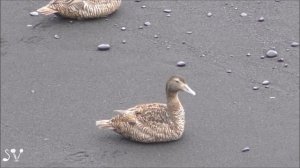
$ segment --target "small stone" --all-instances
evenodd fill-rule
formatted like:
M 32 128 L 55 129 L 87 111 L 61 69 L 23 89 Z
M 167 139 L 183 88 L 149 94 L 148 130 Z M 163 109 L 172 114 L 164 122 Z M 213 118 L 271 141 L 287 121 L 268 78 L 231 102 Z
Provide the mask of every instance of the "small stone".
M 249 53 L 247 53 L 246 56 L 248 56 L 248 57 L 252 55 Z
M 171 46 L 168 46 L 165 48 L 170 49 Z
M 209 11 L 207 14 L 208 17 L 211 17 L 212 15 L 211 11 L 210 13 Z
M 247 16 L 247 13 L 244 12 L 239 15 L 243 17 Z
M 243 147 L 242 152 L 246 152 L 250 151 L 250 148 L 248 146 L 244 148 Z
M 290 49 L 287 48 L 286 51 L 288 52 Z
M 178 67 L 183 67 L 187 64 L 183 61 L 178 61 L 177 64 Z
M 259 57 L 262 59 L 264 59 L 266 57 L 262 55 L 262 56 Z
M 270 81 L 266 80 L 265 80 L 261 83 L 264 85 L 269 85 L 270 83 Z
M 258 20 L 259 22 L 263 22 L 264 21 L 264 17 L 260 17 Z
M 266 85 L 265 88 L 269 88 L 269 85 Z
M 288 67 L 288 64 L 284 64 L 284 67 Z
M 272 99 L 275 99 L 277 97 L 272 96 L 268 98 Z
M 146 8 L 146 6 L 144 5 L 142 6 L 140 7 L 142 8 Z
M 284 58 L 281 58 L 276 61 L 280 62 L 284 62 Z
M 105 21 L 106 21 L 110 20 L 106 18 Z
M 295 42 L 292 42 L 291 45 L 293 47 L 295 47 L 299 46 L 299 43 Z
M 55 34 L 54 37 L 55 39 L 59 39 L 61 37 L 59 35 Z
M 229 69 L 225 71 L 228 73 L 232 73 L 232 71 L 233 70 Z
M 187 31 L 186 34 L 192 34 L 192 31 Z
M 35 93 L 35 90 L 31 90 L 31 93 Z
M 168 17 L 169 17 L 172 15 L 170 14 L 165 15 Z
M 122 40 L 122 43 L 125 44 L 126 42 L 126 40 Z
M 139 29 L 143 29 L 143 26 L 139 26 L 138 30 Z
M 27 27 L 32 27 L 32 25 L 30 24 L 28 24 Z
M 205 57 L 205 54 L 203 54 L 199 57 Z
M 158 34 L 157 36 L 155 33 L 154 38 L 158 38 Z
M 48 141 L 50 139 L 48 138 L 44 138 L 44 141 Z
M 126 30 L 126 27 L 121 27 L 121 30 L 124 31 Z
M 171 13 L 173 11 L 170 9 L 164 9 L 163 12 L 167 13 Z
M 110 49 L 110 45 L 108 44 L 102 44 L 98 45 L 98 50 L 102 51 L 109 50 Z
M 251 89 L 256 90 L 260 89 L 259 88 L 258 86 L 255 86 Z
M 237 10 L 239 8 L 235 7 L 234 9 Z
M 276 51 L 272 49 L 270 50 L 268 50 L 266 54 L 266 57 L 271 58 L 277 57 L 278 55 L 277 51 Z
M 31 14 L 29 15 L 34 16 L 38 16 L 40 14 L 36 11 L 34 11 L 29 13 Z
M 146 26 L 150 26 L 152 24 L 148 21 L 143 24 Z

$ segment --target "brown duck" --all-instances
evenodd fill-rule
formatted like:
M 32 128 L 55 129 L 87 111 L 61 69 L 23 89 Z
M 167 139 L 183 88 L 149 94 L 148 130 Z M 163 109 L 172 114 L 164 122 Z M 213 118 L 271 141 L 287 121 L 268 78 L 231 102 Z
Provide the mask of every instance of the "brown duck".
M 119 114 L 108 120 L 102 120 L 96 121 L 96 126 L 100 128 L 106 129 L 110 129 L 120 134 L 125 137 L 135 141 L 147 143 L 160 142 L 164 142 L 176 140 L 180 139 L 183 134 L 184 130 L 185 118 L 185 113 L 182 105 L 178 97 L 178 91 L 184 91 L 193 95 L 197 94 L 190 88 L 182 77 L 177 76 L 173 76 L 166 82 L 166 88 L 167 104 L 157 103 L 143 104 L 137 105 L 133 107 L 126 110 L 116 110 Z
M 44 14 L 44 15 L 57 14 L 67 18 L 77 19 L 81 20 L 82 19 L 89 19 L 103 17 L 107 16 L 111 14 L 117 10 L 120 6 L 121 4 L 121 0 L 51 0 L 47 5 L 43 7 L 38 9 L 37 12 Z

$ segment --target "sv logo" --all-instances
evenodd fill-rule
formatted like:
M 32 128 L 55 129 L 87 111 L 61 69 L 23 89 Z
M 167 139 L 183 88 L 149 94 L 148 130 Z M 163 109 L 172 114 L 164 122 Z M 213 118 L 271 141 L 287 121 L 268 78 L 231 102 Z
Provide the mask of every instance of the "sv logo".
M 21 154 L 22 153 L 25 151 L 21 148 L 20 150 L 19 148 L 19 153 L 17 157 L 16 153 L 16 149 L 10 149 L 12 150 L 7 149 L 6 148 L 4 152 L 7 154 L 8 158 L 3 158 L 2 160 L 5 162 L 9 161 L 11 157 L 10 153 L 12 153 L 13 157 L 14 157 L 14 161 L 17 162 L 18 162 Z

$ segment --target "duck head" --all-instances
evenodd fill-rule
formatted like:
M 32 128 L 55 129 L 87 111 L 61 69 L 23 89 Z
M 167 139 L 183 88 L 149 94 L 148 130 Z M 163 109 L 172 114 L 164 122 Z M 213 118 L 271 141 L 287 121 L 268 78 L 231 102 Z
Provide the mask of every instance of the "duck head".
M 176 76 L 172 76 L 167 82 L 166 86 L 166 90 L 167 94 L 172 93 L 177 93 L 179 91 L 183 91 L 193 95 L 196 95 L 195 91 L 194 91 L 190 88 L 182 77 Z

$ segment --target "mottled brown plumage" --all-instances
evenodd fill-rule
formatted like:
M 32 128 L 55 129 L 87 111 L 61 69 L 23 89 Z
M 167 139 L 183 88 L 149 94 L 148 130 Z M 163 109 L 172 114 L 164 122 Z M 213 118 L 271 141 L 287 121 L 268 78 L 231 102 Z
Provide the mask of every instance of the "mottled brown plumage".
M 62 16 L 67 18 L 78 19 L 87 19 L 103 17 L 107 16 L 114 12 L 119 8 L 121 4 L 121 0 L 51 0 L 48 5 L 38 9 L 37 11 L 40 13 L 47 15 L 54 14 L 58 14 Z
M 182 135 L 184 131 L 185 117 L 185 113 L 183 107 L 180 102 L 178 96 L 178 91 L 184 91 L 189 93 L 195 96 L 195 93 L 185 82 L 183 78 L 176 76 L 172 76 L 167 82 L 166 86 L 167 104 L 155 103 L 145 104 L 141 104 L 133 107 L 126 110 L 115 110 L 120 113 L 109 120 L 102 120 L 96 121 L 96 126 L 102 128 L 111 129 L 125 137 L 132 140 L 146 143 L 171 141 L 179 139 Z

